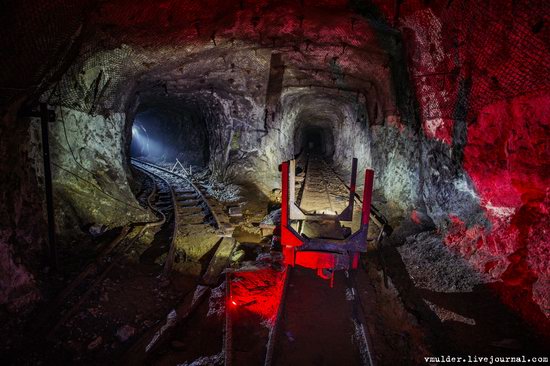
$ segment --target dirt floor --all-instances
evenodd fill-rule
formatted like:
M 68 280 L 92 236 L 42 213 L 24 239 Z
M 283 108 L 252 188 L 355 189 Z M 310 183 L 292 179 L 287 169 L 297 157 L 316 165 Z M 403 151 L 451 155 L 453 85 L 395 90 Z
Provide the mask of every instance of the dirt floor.
M 333 287 L 331 288 L 329 282 L 318 277 L 313 270 L 301 268 L 292 269 L 290 276 L 280 330 L 277 336 L 276 352 L 274 358 L 274 365 L 305 365 L 309 364 L 322 365 L 361 365 L 360 353 L 353 341 L 354 333 L 354 327 L 350 318 L 351 304 L 346 298 L 346 291 L 347 287 L 342 272 L 336 273 Z
M 440 245 L 434 232 L 425 226 L 424 233 L 400 227 L 386 243 L 382 251 L 371 251 L 363 257 L 356 275 L 357 290 L 373 347 L 373 357 L 378 365 L 406 365 L 425 364 L 423 357 L 442 354 L 513 355 L 543 354 L 547 350 L 522 322 L 498 301 L 492 290 L 493 284 L 478 276 Z M 169 279 L 162 279 L 162 261 L 142 260 L 159 233 L 151 229 L 122 254 L 103 262 L 96 272 L 76 290 L 79 296 L 69 298 L 47 321 L 48 327 L 39 327 L 49 303 L 44 303 L 25 325 L 7 319 L 2 328 L 12 336 L 2 339 L 2 365 L 59 365 L 64 364 L 101 365 L 120 364 L 133 345 L 149 331 L 164 323 L 168 314 L 194 292 L 201 279 L 175 271 Z M 333 288 L 311 270 L 297 269 L 289 285 L 283 325 L 277 334 L 276 344 L 283 350 L 274 357 L 276 365 L 347 365 L 358 364 L 357 347 L 353 340 L 354 330 L 347 316 L 349 304 L 342 274 L 337 272 Z M 224 360 L 225 298 L 226 290 L 222 275 L 191 314 L 174 328 L 172 334 L 147 358 L 146 365 L 222 365 Z M 239 201 L 230 204 L 241 207 L 243 215 L 234 218 L 236 243 L 231 262 L 233 270 L 256 263 L 258 258 L 270 253 L 272 238 L 263 236 L 260 224 L 270 210 L 277 208 L 277 191 L 269 198 L 252 187 L 243 187 Z M 233 355 L 244 364 L 263 364 L 270 327 L 265 315 L 248 311 L 245 305 L 232 318 L 234 332 Z M 89 263 L 93 262 L 98 249 L 112 241 L 118 234 L 117 229 L 92 239 L 65 246 L 62 255 L 63 273 L 52 274 L 46 298 L 52 299 Z M 106 278 L 98 279 L 100 269 L 112 264 L 111 260 L 116 260 Z M 200 264 L 206 266 L 213 254 L 211 249 Z M 78 309 L 61 322 L 67 309 Z M 140 195 L 147 195 L 147 186 L 143 186 Z M 98 284 L 87 290 L 95 280 Z

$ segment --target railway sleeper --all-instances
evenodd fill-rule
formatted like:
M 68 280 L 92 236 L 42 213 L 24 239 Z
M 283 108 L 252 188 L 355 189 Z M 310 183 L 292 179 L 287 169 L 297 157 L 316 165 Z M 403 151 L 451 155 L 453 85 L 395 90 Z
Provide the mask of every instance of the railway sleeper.
M 196 194 L 196 190 L 192 189 L 175 189 L 175 194 L 179 196 L 180 195 L 192 194 Z
M 177 199 L 177 205 L 180 206 L 186 207 L 193 206 L 198 206 L 202 201 L 198 199 L 188 200 L 190 199 Z
M 203 211 L 203 208 L 199 206 L 186 206 L 182 207 L 179 207 L 178 210 L 182 215 L 189 215 L 193 214 L 200 213 Z
M 182 215 L 182 217 L 181 219 L 184 224 L 201 224 L 205 222 L 206 216 L 203 214 L 191 214 L 189 215 Z
M 189 194 L 176 194 L 177 199 L 196 199 L 200 196 L 196 193 L 193 193 Z

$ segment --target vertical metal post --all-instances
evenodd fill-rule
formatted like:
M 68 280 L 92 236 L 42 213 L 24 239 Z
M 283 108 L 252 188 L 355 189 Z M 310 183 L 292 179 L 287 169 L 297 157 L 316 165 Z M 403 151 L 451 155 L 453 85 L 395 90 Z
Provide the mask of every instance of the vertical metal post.
M 286 161 L 282 163 L 281 175 L 282 173 L 282 188 L 281 217 L 281 226 L 285 228 L 289 226 L 289 171 L 289 163 L 290 162 Z
M 281 229 L 280 238 L 285 264 L 294 265 L 295 261 L 295 255 L 294 246 L 298 246 L 303 244 L 303 239 L 295 231 L 290 224 L 289 188 L 289 162 L 287 160 L 281 164 L 282 186 L 281 218 Z
M 362 226 L 367 226 L 369 221 L 371 207 L 372 195 L 373 185 L 374 171 L 370 169 L 366 169 L 365 173 L 365 177 L 363 197 L 362 218 Z
M 295 190 L 296 178 L 295 174 L 296 170 L 296 161 L 297 160 L 293 159 L 288 162 L 289 166 L 288 177 L 288 204 L 289 220 L 305 220 L 305 216 L 301 210 L 296 206 L 296 195 Z
M 295 181 L 296 161 L 293 159 L 289 161 L 289 205 L 293 205 L 295 201 Z
M 44 169 L 45 192 L 46 196 L 47 219 L 48 229 L 48 252 L 50 264 L 53 270 L 57 269 L 58 264 L 57 259 L 57 255 L 55 239 L 55 222 L 52 185 L 52 178 L 50 162 L 49 139 L 49 131 L 50 111 L 45 103 L 41 103 L 40 106 L 41 130 L 42 140 L 42 146 Z
M 353 212 L 353 210 L 355 199 L 356 184 L 357 174 L 357 168 L 358 160 L 357 158 L 353 158 L 352 163 L 352 168 L 350 186 L 350 190 L 348 206 L 351 207 L 351 211 Z
M 231 272 L 226 272 L 225 281 L 226 279 L 226 306 L 225 310 L 226 314 L 225 323 L 225 342 L 224 347 L 225 355 L 225 361 L 224 366 L 232 366 L 232 327 L 231 314 L 233 303 L 232 305 L 231 292 Z

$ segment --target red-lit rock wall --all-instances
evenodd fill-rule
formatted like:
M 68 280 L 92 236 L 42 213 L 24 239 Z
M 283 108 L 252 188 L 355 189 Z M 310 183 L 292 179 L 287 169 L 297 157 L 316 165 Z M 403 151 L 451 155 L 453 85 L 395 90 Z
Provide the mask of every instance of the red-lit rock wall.
M 549 5 L 543 1 L 404 1 L 396 8 L 394 2 L 375 0 L 376 4 L 389 22 L 402 32 L 410 75 L 417 98 L 423 133 L 426 140 L 447 145 L 454 161 L 461 164 L 471 180 L 487 222 L 472 222 L 467 214 L 457 215 L 450 214 L 445 243 L 467 258 L 476 270 L 490 274 L 505 302 L 541 330 L 548 332 L 550 312 L 550 243 L 548 237 L 549 220 L 550 154 L 549 140 L 550 120 L 550 55 L 548 49 L 550 30 L 548 23 Z

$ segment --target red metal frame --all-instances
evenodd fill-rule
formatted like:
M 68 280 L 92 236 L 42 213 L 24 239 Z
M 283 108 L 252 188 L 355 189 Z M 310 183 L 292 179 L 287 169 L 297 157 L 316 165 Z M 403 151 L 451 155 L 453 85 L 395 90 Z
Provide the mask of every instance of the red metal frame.
M 290 162 L 286 161 L 281 164 L 282 182 L 281 235 L 281 243 L 283 250 L 284 262 L 290 266 L 298 265 L 309 268 L 317 269 L 319 275 L 324 278 L 330 278 L 323 274 L 324 268 L 333 271 L 354 268 L 358 267 L 360 252 L 366 252 L 367 246 L 367 236 L 371 205 L 374 171 L 370 169 L 365 170 L 365 181 L 363 197 L 363 203 L 360 229 L 344 240 L 334 240 L 302 237 L 291 225 L 289 198 L 289 178 L 291 173 L 289 170 Z M 355 194 L 355 169 L 352 170 L 352 184 L 350 185 L 353 195 Z M 348 221 L 351 221 L 353 213 L 352 211 Z M 356 159 L 354 159 L 354 169 L 356 166 Z M 350 201 L 354 197 L 350 193 Z

